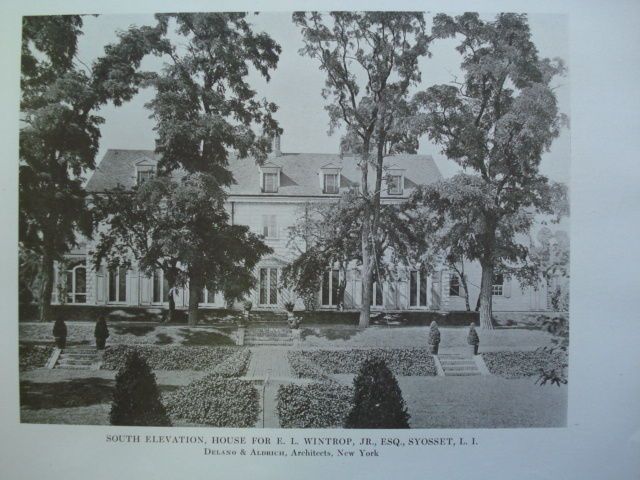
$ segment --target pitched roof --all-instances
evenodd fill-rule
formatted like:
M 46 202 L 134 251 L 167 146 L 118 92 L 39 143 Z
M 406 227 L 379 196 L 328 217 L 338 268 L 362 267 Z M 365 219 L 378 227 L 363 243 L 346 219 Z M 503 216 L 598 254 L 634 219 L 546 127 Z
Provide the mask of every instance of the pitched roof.
M 319 176 L 323 167 L 340 168 L 340 186 L 344 188 L 360 184 L 360 173 L 356 158 L 349 156 L 342 157 L 337 154 L 284 153 L 277 157 L 271 158 L 267 161 L 281 167 L 280 187 L 277 193 L 262 193 L 260 189 L 260 171 L 253 158 L 230 158 L 229 165 L 236 183 L 229 188 L 229 194 L 234 195 L 286 196 L 323 196 L 322 185 Z M 130 189 L 136 182 L 136 164 L 145 158 L 157 161 L 158 157 L 152 150 L 119 150 L 109 149 L 101 161 L 87 184 L 87 190 L 93 192 L 104 192 L 119 186 Z M 404 170 L 405 183 L 404 189 L 409 191 L 417 186 L 432 183 L 441 179 L 442 177 L 431 155 L 398 154 L 385 157 L 384 164 L 385 168 L 396 168 Z M 376 175 L 369 174 L 372 181 Z

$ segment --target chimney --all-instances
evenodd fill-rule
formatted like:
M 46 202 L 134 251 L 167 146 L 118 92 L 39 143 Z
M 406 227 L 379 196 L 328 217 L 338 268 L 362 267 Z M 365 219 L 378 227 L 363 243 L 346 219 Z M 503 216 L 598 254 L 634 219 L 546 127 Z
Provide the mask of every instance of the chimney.
M 281 138 L 279 134 L 276 134 L 273 139 L 272 150 L 272 156 L 275 157 L 279 157 L 282 155 L 281 148 Z

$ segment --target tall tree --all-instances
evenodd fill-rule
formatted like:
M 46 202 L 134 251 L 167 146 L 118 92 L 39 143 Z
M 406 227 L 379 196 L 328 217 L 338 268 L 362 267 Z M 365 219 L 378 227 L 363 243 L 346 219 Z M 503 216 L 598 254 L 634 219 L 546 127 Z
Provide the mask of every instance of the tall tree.
M 150 275 L 159 269 L 163 271 L 170 288 L 189 285 L 189 323 L 197 323 L 197 308 L 202 290 L 206 287 L 209 292 L 221 292 L 228 304 L 241 299 L 255 284 L 253 270 L 261 256 L 271 251 L 258 236 L 250 232 L 247 226 L 229 224 L 229 215 L 224 206 L 226 196 L 220 190 L 216 196 L 210 193 L 216 190 L 202 183 L 214 181 L 211 175 L 194 173 L 178 179 L 163 176 L 149 180 L 131 190 L 118 189 L 110 192 L 107 197 L 96 199 L 98 209 L 102 215 L 105 227 L 99 235 L 93 261 L 98 267 L 105 259 L 108 266 L 130 266 L 134 259 L 140 270 Z
M 95 61 L 89 68 L 77 58 L 77 44 L 82 32 L 83 18 L 75 16 L 50 16 L 24 17 L 21 58 L 21 123 L 19 145 L 20 164 L 19 171 L 19 239 L 21 247 L 39 256 L 41 260 L 39 301 L 41 321 L 50 320 L 50 307 L 53 288 L 54 263 L 76 243 L 76 233 L 90 235 L 92 228 L 91 216 L 86 206 L 82 175 L 88 170 L 93 169 L 100 138 L 99 126 L 104 120 L 95 113 L 102 106 L 111 101 L 117 106 L 130 99 L 136 92 L 143 79 L 136 69 L 144 53 L 139 47 L 142 36 L 153 35 L 147 28 L 136 35 L 123 35 L 117 44 L 105 46 L 105 55 Z
M 428 38 L 422 13 L 410 12 L 332 12 L 326 17 L 317 12 L 297 12 L 293 14 L 293 22 L 301 28 L 304 44 L 300 54 L 319 60 L 321 70 L 327 74 L 322 96 L 330 102 L 326 107 L 329 114 L 331 130 L 344 123 L 349 138 L 356 144 L 361 174 L 360 195 L 364 201 L 360 237 L 362 264 L 363 293 L 359 324 L 362 328 L 368 326 L 370 319 L 370 301 L 375 265 L 373 248 L 379 225 L 382 180 L 384 176 L 383 159 L 391 136 L 395 139 L 398 146 L 403 145 L 402 137 L 395 128 L 407 105 L 405 100 L 411 86 L 420 82 L 421 74 L 417 66 L 419 58 L 428 54 Z M 374 171 L 374 182 L 369 181 L 369 169 Z M 410 141 L 409 146 L 416 144 Z
M 457 50 L 462 56 L 463 81 L 454 80 L 453 84 L 436 85 L 416 95 L 415 101 L 422 113 L 418 126 L 425 129 L 430 139 L 442 147 L 442 152 L 469 173 L 458 178 L 458 190 L 467 188 L 469 196 L 476 196 L 483 202 L 469 206 L 478 211 L 472 259 L 479 260 L 482 267 L 480 299 L 480 320 L 483 328 L 492 328 L 492 287 L 495 268 L 500 259 L 514 255 L 517 251 L 504 251 L 503 246 L 516 247 L 512 239 L 517 232 L 523 230 L 527 214 L 549 211 L 552 186 L 539 169 L 542 156 L 559 134 L 566 117 L 559 112 L 552 81 L 565 70 L 562 61 L 540 58 L 531 37 L 526 15 L 500 14 L 492 21 L 483 21 L 476 12 L 454 17 L 442 14 L 435 16 L 432 34 L 439 38 L 456 38 L 460 40 Z
M 254 283 L 244 274 L 268 249 L 263 243 L 240 227 L 228 225 L 229 217 L 224 210 L 225 191 L 234 181 L 228 164 L 233 158 L 251 156 L 259 163 L 265 160 L 271 148 L 271 138 L 282 131 L 273 117 L 278 107 L 269 101 L 256 99 L 256 93 L 246 81 L 252 66 L 267 82 L 279 59 L 280 46 L 266 34 L 254 32 L 244 13 L 156 14 L 158 37 L 149 39 L 147 49 L 166 60 L 162 72 L 145 72 L 145 77 L 156 91 L 155 96 L 148 104 L 156 124 L 156 152 L 161 156 L 158 166 L 159 177 L 185 177 L 177 183 L 167 180 L 171 186 L 163 201 L 168 202 L 171 214 L 180 212 L 192 216 L 168 226 L 172 231 L 166 233 L 178 242 L 159 254 L 171 253 L 174 260 L 178 260 L 189 281 L 189 323 L 196 324 L 200 292 L 203 286 L 225 283 L 228 292 L 235 289 L 237 295 L 243 295 Z M 239 281 L 229 283 L 226 261 L 243 266 L 235 271 Z M 150 188 L 161 184 L 153 182 Z

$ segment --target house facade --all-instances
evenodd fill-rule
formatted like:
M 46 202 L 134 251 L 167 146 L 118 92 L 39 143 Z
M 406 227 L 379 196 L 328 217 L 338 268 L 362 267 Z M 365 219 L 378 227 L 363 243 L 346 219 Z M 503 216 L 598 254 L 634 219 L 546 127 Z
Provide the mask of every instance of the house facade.
M 342 193 L 359 185 L 360 173 L 355 156 L 334 154 L 282 153 L 276 138 L 273 155 L 260 167 L 251 158 L 230 160 L 230 167 L 236 182 L 229 188 L 227 206 L 231 222 L 248 226 L 255 233 L 263 236 L 273 253 L 262 258 L 255 271 L 257 288 L 247 296 L 257 310 L 283 310 L 283 303 L 294 300 L 298 309 L 304 307 L 301 299 L 296 299 L 280 286 L 282 268 L 295 258 L 295 253 L 289 244 L 289 231 L 309 202 L 336 202 Z M 148 275 L 135 268 L 110 270 L 104 266 L 94 270 L 91 260 L 94 245 L 88 240 L 68 254 L 66 261 L 56 266 L 55 303 L 89 305 L 168 308 L 168 285 L 161 271 Z M 465 309 L 464 290 L 457 275 L 444 267 L 429 275 L 423 275 L 418 268 L 409 268 L 395 281 L 376 282 L 372 295 L 372 310 L 398 311 L 425 310 L 449 311 Z M 108 150 L 85 187 L 90 194 L 103 194 L 118 186 L 130 188 L 155 174 L 158 158 L 152 150 Z M 384 161 L 385 175 L 382 191 L 382 202 L 395 203 L 405 201 L 416 187 L 438 181 L 442 177 L 432 157 L 428 155 L 399 154 L 387 156 Z M 521 289 L 515 280 L 496 278 L 493 301 L 494 311 L 543 311 L 549 308 L 546 289 Z M 328 265 L 317 294 L 316 303 L 319 309 L 338 309 L 338 285 L 342 273 Z M 355 265 L 347 272 L 344 309 L 359 309 L 362 299 L 362 285 L 359 269 Z M 465 267 L 470 300 L 473 310 L 479 292 L 480 272 L 478 265 L 471 264 Z M 200 308 L 227 308 L 221 294 L 205 290 L 201 294 Z M 180 290 L 175 298 L 177 307 L 187 306 L 189 293 L 188 287 Z

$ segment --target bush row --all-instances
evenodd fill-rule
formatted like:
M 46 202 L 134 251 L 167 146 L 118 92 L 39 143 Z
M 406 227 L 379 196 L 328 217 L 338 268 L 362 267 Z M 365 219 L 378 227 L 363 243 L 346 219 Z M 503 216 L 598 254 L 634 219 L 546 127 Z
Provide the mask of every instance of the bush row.
M 424 376 L 436 376 L 436 370 L 434 361 L 427 349 L 419 348 L 406 348 L 386 349 L 376 348 L 374 349 L 334 350 L 324 350 L 291 352 L 289 358 L 299 355 L 309 363 L 321 369 L 330 374 L 353 374 L 357 373 L 362 363 L 367 359 L 378 358 L 384 360 L 392 372 L 397 375 Z M 295 368 L 296 360 L 292 366 L 297 374 L 302 375 Z
M 566 354 L 559 352 L 550 352 L 546 350 L 537 350 L 533 351 L 497 352 L 482 353 L 482 356 L 489 370 L 492 374 L 501 376 L 507 378 L 519 378 L 540 375 L 541 371 L 557 370 L 561 370 L 566 363 Z
M 19 347 L 19 370 L 24 371 L 44 367 L 49 359 L 53 351 L 53 346 L 45 345 L 41 345 L 21 344 Z
M 235 353 L 229 356 L 214 368 L 212 372 L 215 375 L 227 378 L 232 377 L 240 377 L 245 375 L 249 364 L 251 353 L 249 349 L 238 349 Z
M 310 362 L 308 358 L 305 358 L 304 353 L 299 351 L 290 351 L 288 354 L 288 361 L 292 370 L 298 378 L 309 378 L 322 381 L 332 381 L 322 369 Z
M 102 368 L 108 370 L 119 370 L 124 364 L 128 352 L 135 351 L 146 361 L 151 369 L 156 370 L 210 370 L 238 351 L 233 347 L 178 346 L 126 345 L 115 345 L 107 348 L 104 352 Z
M 253 427 L 257 421 L 259 412 L 259 392 L 250 382 L 234 379 L 223 378 L 214 374 L 203 378 L 164 396 L 163 402 L 168 412 L 173 419 L 179 419 L 191 423 L 216 427 L 231 427 L 235 428 L 248 427 Z
M 342 428 L 348 414 L 352 407 L 353 388 L 330 382 L 323 382 L 306 385 L 286 384 L 280 386 L 277 395 L 277 411 L 280 421 L 280 426 L 284 428 Z

